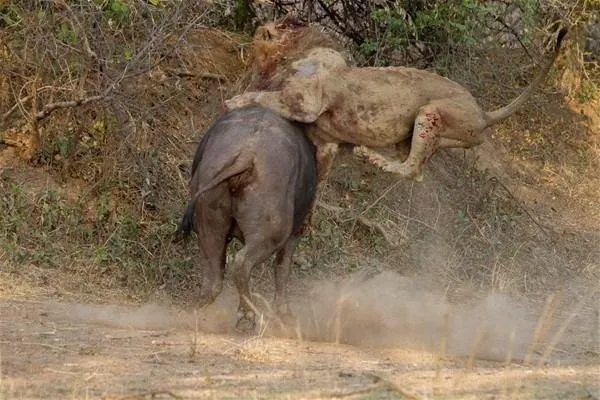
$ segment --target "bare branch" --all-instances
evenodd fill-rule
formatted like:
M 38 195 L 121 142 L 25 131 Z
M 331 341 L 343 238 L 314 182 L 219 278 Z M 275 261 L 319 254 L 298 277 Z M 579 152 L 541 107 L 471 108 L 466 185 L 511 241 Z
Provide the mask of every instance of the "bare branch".
M 0 122 L 4 122 L 15 110 L 21 107 L 25 103 L 31 99 L 31 96 L 28 95 L 21 99 L 18 99 L 16 103 L 6 112 L 4 113 L 0 119 Z
M 226 81 L 227 77 L 221 74 L 218 74 L 206 72 L 193 73 L 185 70 L 167 68 L 166 71 L 173 75 L 180 77 L 195 77 L 222 81 Z
M 105 99 L 107 95 L 97 95 L 80 99 L 60 102 L 46 104 L 41 111 L 35 114 L 34 118 L 36 122 L 41 120 L 45 118 L 57 109 L 70 108 L 78 106 Z
M 24 109 L 23 105 L 32 99 L 32 95 L 27 95 L 21 98 L 20 95 L 23 91 L 26 85 L 24 85 L 19 92 L 19 97 L 14 97 L 17 99 L 14 105 L 6 112 L 0 117 L 0 122 L 3 122 L 19 108 Z M 38 88 L 36 91 L 37 94 L 51 90 L 55 90 L 68 91 L 73 89 L 64 87 L 57 87 L 49 85 Z M 13 90 L 13 95 L 17 96 L 16 95 Z
M 495 20 L 504 26 L 516 39 L 524 50 L 527 55 L 534 63 L 536 62 L 535 58 L 531 55 L 527 47 L 522 41 L 520 36 L 516 30 L 511 26 L 506 23 L 502 18 L 496 16 Z

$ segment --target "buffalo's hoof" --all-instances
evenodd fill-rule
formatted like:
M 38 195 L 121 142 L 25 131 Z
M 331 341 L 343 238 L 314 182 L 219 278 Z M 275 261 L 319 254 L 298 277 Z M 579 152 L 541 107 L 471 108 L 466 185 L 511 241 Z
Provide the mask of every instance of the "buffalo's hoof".
M 245 311 L 240 309 L 238 312 L 238 320 L 236 324 L 236 330 L 243 333 L 249 333 L 254 331 L 256 326 L 255 317 L 255 313 L 250 310 Z
M 197 298 L 201 306 L 212 304 L 220 294 L 222 290 L 222 283 L 219 284 L 203 283 L 200 289 L 200 292 Z
M 209 305 L 213 303 L 217 297 L 212 294 L 202 293 L 197 297 L 196 302 L 196 306 L 201 308 Z
M 278 313 L 277 315 L 282 324 L 285 326 L 293 327 L 296 323 L 296 319 L 294 315 L 292 313 L 288 311 L 289 312 L 282 313 Z

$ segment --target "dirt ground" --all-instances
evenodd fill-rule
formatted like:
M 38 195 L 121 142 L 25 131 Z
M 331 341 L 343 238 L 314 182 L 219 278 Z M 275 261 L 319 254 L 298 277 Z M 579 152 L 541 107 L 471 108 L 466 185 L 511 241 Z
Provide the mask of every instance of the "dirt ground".
M 293 308 L 298 317 L 298 325 L 284 332 L 277 328 L 277 322 L 265 322 L 255 337 L 239 335 L 233 330 L 236 300 L 235 291 L 229 287 L 214 305 L 197 312 L 186 311 L 157 302 L 126 306 L 83 302 L 75 296 L 44 293 L 2 274 L 4 285 L 12 279 L 21 296 L 4 296 L 0 299 L 2 364 L 0 394 L 3 399 L 87 399 L 92 398 L 115 399 L 271 398 L 304 399 L 355 398 L 458 399 L 600 399 L 600 372 L 597 336 L 597 309 L 588 297 L 561 314 L 558 306 L 546 339 L 537 329 L 542 316 L 533 307 L 526 309 L 510 299 L 494 296 L 458 307 L 443 303 L 435 293 L 424 293 L 418 284 L 388 272 L 372 278 L 354 278 L 338 285 L 318 283 L 306 297 L 295 297 Z M 535 335 L 541 339 L 537 348 L 530 346 Z

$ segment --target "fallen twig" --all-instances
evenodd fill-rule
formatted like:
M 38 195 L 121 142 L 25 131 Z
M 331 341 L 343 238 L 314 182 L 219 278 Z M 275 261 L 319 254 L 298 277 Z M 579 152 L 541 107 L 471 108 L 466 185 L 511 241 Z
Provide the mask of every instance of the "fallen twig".
M 359 215 L 359 217 L 363 215 L 381 201 L 387 194 L 398 186 L 402 183 L 404 183 L 407 181 L 404 179 L 400 179 L 395 182 L 395 183 L 391 185 L 376 199 L 362 211 Z
M 379 383 L 380 386 L 400 394 L 410 400 L 421 400 L 421 397 L 413 393 L 407 391 L 392 381 L 384 378 L 376 374 L 372 373 L 368 373 L 364 375 L 372 377 L 375 381 Z
M 152 392 L 147 392 L 136 395 L 116 396 L 105 396 L 101 398 L 104 400 L 142 400 L 153 399 L 157 396 L 163 396 L 165 395 L 175 399 L 183 399 L 183 397 L 175 394 L 170 391 L 150 391 Z
M 356 221 L 367 227 L 375 230 L 379 232 L 384 238 L 388 244 L 392 247 L 397 247 L 398 243 L 394 241 L 388 231 L 379 223 L 371 220 L 363 216 L 359 216 Z
M 382 388 L 382 384 L 378 383 L 369 387 L 350 391 L 335 393 L 331 393 L 327 395 L 327 397 L 334 398 L 339 398 L 350 397 L 364 394 L 372 392 L 378 390 Z
M 341 207 L 335 206 L 325 203 L 321 201 L 317 201 L 317 205 L 320 207 L 332 212 L 344 212 L 349 211 Z
M 374 384 L 368 387 L 355 390 L 329 394 L 327 397 L 336 398 L 352 397 L 353 396 L 361 395 L 379 390 L 389 390 L 397 393 L 406 398 L 410 400 L 421 400 L 421 397 L 407 391 L 395 383 L 389 380 L 372 373 L 367 373 L 364 375 L 373 378 Z
M 492 183 L 500 185 L 508 194 L 518 205 L 526 214 L 537 227 L 549 238 L 551 238 L 550 234 L 545 230 L 542 226 L 524 206 L 516 198 L 508 188 L 495 177 L 489 178 Z

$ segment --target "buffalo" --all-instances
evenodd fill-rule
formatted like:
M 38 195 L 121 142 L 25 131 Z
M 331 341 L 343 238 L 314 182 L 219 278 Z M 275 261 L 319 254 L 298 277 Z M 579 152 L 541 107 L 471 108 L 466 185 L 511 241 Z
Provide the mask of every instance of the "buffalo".
M 234 259 L 233 278 L 240 298 L 236 328 L 241 331 L 254 331 L 256 321 L 249 290 L 251 269 L 275 253 L 275 289 L 274 306 L 278 315 L 288 319 L 290 315 L 286 288 L 290 273 L 293 254 L 314 201 L 317 181 L 316 171 L 315 148 L 299 126 L 264 108 L 252 107 L 234 110 L 219 117 L 203 136 L 193 160 L 190 187 L 192 197 L 186 208 L 179 230 L 187 238 L 192 231 L 196 231 L 203 265 L 200 298 L 204 305 L 212 303 L 222 290 L 226 260 L 226 248 L 233 237 L 244 243 Z

